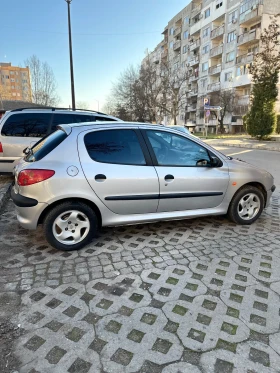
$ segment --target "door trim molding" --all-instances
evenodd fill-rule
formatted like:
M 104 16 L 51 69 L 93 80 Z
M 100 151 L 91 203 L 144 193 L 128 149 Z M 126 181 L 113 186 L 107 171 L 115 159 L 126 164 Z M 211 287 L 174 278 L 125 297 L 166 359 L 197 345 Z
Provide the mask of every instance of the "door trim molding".
M 138 195 L 116 196 L 111 196 L 105 197 L 106 202 L 107 201 L 118 201 L 139 200 L 146 200 L 163 199 L 186 198 L 201 197 L 218 196 L 223 195 L 223 192 L 195 192 L 193 193 L 172 193 L 157 195 L 159 194 L 147 195 Z

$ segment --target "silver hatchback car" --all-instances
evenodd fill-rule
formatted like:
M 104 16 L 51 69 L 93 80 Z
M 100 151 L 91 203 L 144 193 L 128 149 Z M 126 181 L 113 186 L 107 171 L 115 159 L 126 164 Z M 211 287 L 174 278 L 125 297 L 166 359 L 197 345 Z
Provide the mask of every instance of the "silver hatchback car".
M 267 172 L 241 161 L 225 156 L 193 136 L 161 126 L 136 123 L 114 122 L 103 122 L 102 124 L 92 123 L 63 125 L 59 126 L 57 131 L 44 138 L 34 146 L 15 168 L 15 182 L 11 194 L 16 207 L 18 220 L 23 227 L 29 229 L 36 229 L 38 224 L 43 224 L 46 238 L 50 245 L 58 249 L 67 250 L 79 249 L 91 241 L 99 227 L 141 223 L 166 220 L 192 218 L 201 216 L 226 214 L 237 224 L 251 224 L 257 219 L 268 204 L 272 193 L 275 189 L 273 177 Z

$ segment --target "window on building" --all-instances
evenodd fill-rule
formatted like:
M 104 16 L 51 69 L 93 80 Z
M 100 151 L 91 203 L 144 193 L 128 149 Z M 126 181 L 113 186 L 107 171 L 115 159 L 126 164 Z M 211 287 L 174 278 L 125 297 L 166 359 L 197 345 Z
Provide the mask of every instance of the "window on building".
M 14 72 L 12 71 L 10 71 L 10 75 L 14 75 Z
M 237 77 L 243 75 L 243 66 L 238 66 L 240 67 L 237 67 L 236 71 L 236 75 Z
M 172 40 L 169 44 L 169 48 L 172 49 L 173 49 L 174 42 Z
M 188 18 L 190 17 L 185 17 L 184 20 L 184 24 L 189 24 L 190 19 Z
M 204 38 L 210 35 L 210 27 L 208 27 L 204 29 L 203 32 L 203 38 Z
M 174 33 L 174 29 L 172 26 L 169 30 L 169 35 L 173 35 Z
M 206 9 L 208 10 L 205 10 L 204 14 L 205 18 L 208 18 L 210 15 L 210 8 Z
M 225 73 L 225 81 L 232 81 L 232 72 L 227 72 L 229 73 Z
M 216 0 L 216 9 L 219 9 L 221 6 L 222 8 L 223 2 L 222 0 Z
M 15 82 L 15 79 L 11 78 L 10 82 L 11 80 L 11 82 Z
M 20 93 L 17 93 L 17 96 L 20 97 Z
M 11 89 L 14 89 L 16 87 L 13 85 L 12 84 Z
M 228 63 L 234 61 L 235 56 L 235 52 L 233 51 L 232 51 L 226 54 L 226 63 Z
M 236 23 L 237 21 L 238 15 L 238 11 L 237 9 L 235 10 L 229 14 L 228 19 L 228 23 Z
M 207 86 L 207 79 L 202 79 L 201 82 L 201 87 L 204 88 Z
M 16 71 L 15 74 L 18 75 L 18 71 Z
M 188 38 L 189 32 L 188 31 L 184 31 L 183 35 L 183 39 L 187 39 Z
M 7 78 L 5 79 L 9 79 L 10 78 L 9 75 L 4 76 Z
M 188 49 L 186 44 L 185 46 L 184 44 L 183 49 L 183 54 L 187 53 L 187 49 Z
M 202 54 L 204 54 L 208 53 L 210 49 L 210 45 L 208 44 L 206 45 L 202 48 Z
M 235 40 L 236 40 L 237 36 L 235 32 L 236 31 L 231 31 L 233 32 L 228 33 L 227 38 L 227 43 L 229 43 Z
M 209 63 L 208 62 L 204 62 L 203 64 L 202 62 L 202 70 L 203 72 L 208 70 L 209 66 Z

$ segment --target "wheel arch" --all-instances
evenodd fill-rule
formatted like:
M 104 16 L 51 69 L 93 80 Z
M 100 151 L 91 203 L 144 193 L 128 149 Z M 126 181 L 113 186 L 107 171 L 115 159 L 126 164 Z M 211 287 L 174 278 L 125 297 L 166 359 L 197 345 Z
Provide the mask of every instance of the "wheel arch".
M 66 199 L 61 199 L 54 202 L 46 207 L 42 212 L 38 220 L 37 226 L 39 224 L 43 224 L 46 217 L 49 212 L 50 211 L 57 206 L 65 202 L 80 202 L 85 204 L 89 206 L 95 212 L 98 222 L 98 227 L 101 228 L 102 226 L 102 217 L 101 213 L 99 209 L 95 203 L 87 199 L 79 198 L 64 198 Z
M 264 185 L 259 182 L 248 182 L 250 183 L 243 184 L 234 194 L 231 199 L 228 209 L 229 209 L 230 205 L 232 202 L 232 201 L 238 192 L 243 188 L 247 186 L 253 186 L 259 189 L 262 193 L 264 197 L 264 206 L 266 206 L 267 202 L 267 193 L 265 188 Z

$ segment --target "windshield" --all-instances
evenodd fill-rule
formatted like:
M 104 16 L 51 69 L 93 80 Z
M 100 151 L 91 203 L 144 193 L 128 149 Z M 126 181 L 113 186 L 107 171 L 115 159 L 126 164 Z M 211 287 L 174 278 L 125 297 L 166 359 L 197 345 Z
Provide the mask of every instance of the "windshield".
M 61 130 L 58 130 L 45 137 L 35 144 L 30 150 L 26 157 L 24 158 L 26 162 L 33 162 L 41 160 L 44 157 L 57 147 L 67 136 L 65 132 Z

